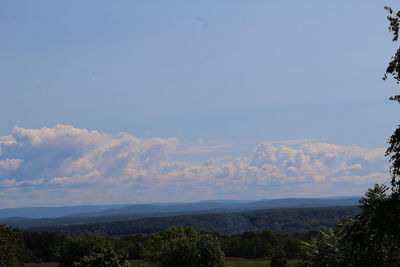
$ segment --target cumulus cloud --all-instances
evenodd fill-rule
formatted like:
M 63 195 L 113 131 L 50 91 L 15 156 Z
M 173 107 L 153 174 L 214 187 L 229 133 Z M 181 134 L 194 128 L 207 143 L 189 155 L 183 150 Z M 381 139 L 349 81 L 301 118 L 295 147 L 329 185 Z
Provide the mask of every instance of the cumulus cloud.
M 251 155 L 240 157 L 232 157 L 228 151 L 225 156 L 199 161 L 178 160 L 173 156 L 197 153 L 210 153 L 228 148 L 232 149 L 231 145 L 208 142 L 202 140 L 192 146 L 183 145 L 177 138 L 162 139 L 158 138 L 142 139 L 123 133 L 113 135 L 84 129 L 79 129 L 66 125 L 58 125 L 52 128 L 30 129 L 15 127 L 10 135 L 0 137 L 0 194 L 2 199 L 7 199 L 0 206 L 46 205 L 57 205 L 91 203 L 122 203 L 164 201 L 190 201 L 203 199 L 238 198 L 246 199 L 303 196 L 318 196 L 351 194 L 360 195 L 375 182 L 384 182 L 388 179 L 384 149 L 363 149 L 357 146 L 349 147 L 306 140 L 260 142 Z
M 0 173 L 1 173 L 5 171 L 16 170 L 22 162 L 22 160 L 20 159 L 8 158 L 4 160 L 1 160 L 0 163 Z

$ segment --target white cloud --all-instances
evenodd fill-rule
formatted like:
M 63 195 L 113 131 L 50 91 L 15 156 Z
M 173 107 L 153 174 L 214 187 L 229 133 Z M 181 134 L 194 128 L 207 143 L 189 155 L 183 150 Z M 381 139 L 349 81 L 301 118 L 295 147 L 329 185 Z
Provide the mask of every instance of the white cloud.
M 6 171 L 10 171 L 18 169 L 19 165 L 21 164 L 23 160 L 20 159 L 8 158 L 4 160 L 0 160 L 0 174 Z
M 310 140 L 260 142 L 249 157 L 233 157 L 228 153 L 222 157 L 198 161 L 172 160 L 171 155 L 184 154 L 221 152 L 231 146 L 202 140 L 193 146 L 182 145 L 177 138 L 163 139 L 159 138 L 143 139 L 137 138 L 125 133 L 113 135 L 80 129 L 65 125 L 58 125 L 53 128 L 29 129 L 15 127 L 10 136 L 0 136 L 0 195 L 14 205 L 27 205 L 34 200 L 38 205 L 119 202 L 184 201 L 217 198 L 265 198 L 299 196 L 306 194 L 313 196 L 340 195 L 346 192 L 361 194 L 375 182 L 388 181 L 386 166 L 387 161 L 384 157 L 384 149 L 367 150 L 356 146 L 350 147 L 324 143 L 314 143 Z
M 0 182 L 0 186 L 9 187 L 11 187 L 23 185 L 39 185 L 43 183 L 44 182 L 44 178 L 38 178 L 40 179 L 32 180 L 21 180 L 17 182 L 17 180 L 15 179 L 4 179 L 1 181 Z
M 291 145 L 301 144 L 311 142 L 315 142 L 322 141 L 319 139 L 292 139 L 290 140 L 274 140 L 266 141 L 266 143 L 274 144 Z
M 2 148 L 1 150 L 2 145 L 7 145 L 15 143 L 15 142 L 14 138 L 10 135 L 8 136 L 0 136 L 0 157 L 2 154 Z
M 180 149 L 174 152 L 174 154 L 180 155 L 191 154 L 214 153 L 212 152 L 220 151 L 226 149 L 233 147 L 232 146 L 228 144 L 218 144 L 206 145 L 202 144 L 199 146 L 194 146 L 182 147 L 182 149 Z

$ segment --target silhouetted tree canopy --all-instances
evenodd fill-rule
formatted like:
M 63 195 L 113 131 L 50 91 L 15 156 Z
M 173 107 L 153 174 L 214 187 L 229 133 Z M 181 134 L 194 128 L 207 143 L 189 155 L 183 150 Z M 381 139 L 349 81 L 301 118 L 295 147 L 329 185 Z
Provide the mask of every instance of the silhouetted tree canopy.
M 392 180 L 391 182 L 393 189 L 398 194 L 400 190 L 400 179 L 399 181 L 400 173 L 400 124 L 388 141 L 389 146 L 386 152 L 386 156 L 390 156 L 391 167 L 390 168 L 390 172 L 392 176 Z M 400 47 L 399 47 L 389 63 L 383 78 L 385 81 L 389 75 L 390 76 L 395 79 L 398 84 L 400 83 Z M 386 10 L 388 10 L 389 14 L 387 18 L 389 21 L 389 31 L 393 33 L 393 42 L 398 42 L 400 23 L 400 11 L 395 12 L 389 7 L 385 7 Z M 389 99 L 400 103 L 400 95 L 392 95 Z

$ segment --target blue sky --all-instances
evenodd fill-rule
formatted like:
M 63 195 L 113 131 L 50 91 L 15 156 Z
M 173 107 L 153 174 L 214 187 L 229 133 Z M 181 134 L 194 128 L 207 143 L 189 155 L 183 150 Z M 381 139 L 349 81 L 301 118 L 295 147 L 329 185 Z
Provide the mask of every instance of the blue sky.
M 0 192 L 7 201 L 1 207 L 49 204 L 47 198 L 38 195 L 65 195 L 52 204 L 110 203 L 127 202 L 117 196 L 104 199 L 99 195 L 77 200 L 75 190 L 99 191 L 116 179 L 135 180 L 136 198 L 128 198 L 130 202 L 173 201 L 193 201 L 202 199 L 233 198 L 247 199 L 277 197 L 361 194 L 373 183 L 377 173 L 385 174 L 385 159 L 371 156 L 386 147 L 386 141 L 398 123 L 397 114 L 398 106 L 386 100 L 397 88 L 393 81 L 381 81 L 387 62 L 396 49 L 387 30 L 385 4 L 397 9 L 400 5 L 393 1 L 114 1 L 4 1 L 0 2 L 0 152 Z M 99 144 L 87 147 L 86 142 L 73 140 L 65 141 L 68 136 L 84 140 L 96 132 L 111 144 L 126 134 L 145 147 L 140 153 L 158 143 L 151 151 L 159 164 L 176 164 L 178 171 L 155 169 L 147 173 L 151 167 L 138 164 L 146 156 L 127 157 L 133 165 L 118 163 L 102 174 L 98 166 L 88 163 L 93 154 L 109 149 Z M 303 170 L 302 174 L 285 174 L 285 185 L 273 182 L 290 168 L 276 158 L 270 165 L 277 168 L 276 172 L 246 174 L 248 189 L 236 187 L 238 175 L 231 169 L 224 188 L 215 179 L 223 173 L 225 164 L 251 171 L 258 148 L 271 160 L 279 152 L 295 163 L 294 154 L 299 153 L 309 157 L 307 168 L 313 169 L 314 175 Z M 324 166 L 326 179 L 318 178 L 316 156 L 332 158 L 334 150 L 337 163 Z M 126 170 L 129 174 L 136 163 L 146 170 L 145 175 L 125 174 L 116 178 L 107 172 Z M 197 167 L 199 180 L 181 182 L 189 165 Z M 59 160 L 34 160 L 32 155 L 45 155 L 49 150 L 58 152 Z M 89 174 L 109 179 L 107 183 L 99 178 L 85 184 L 73 175 Z M 71 161 L 84 159 L 92 168 L 79 172 Z M 152 200 L 146 188 L 151 185 L 165 196 Z M 212 159 L 219 161 L 213 168 L 199 168 Z M 66 181 L 72 177 L 78 181 L 56 186 L 54 181 Z M 332 180 L 338 175 L 347 182 L 338 184 Z M 314 186 L 325 187 L 318 192 L 306 190 Z M 63 150 L 73 142 L 79 149 Z M 263 183 L 262 192 L 256 193 L 257 183 Z M 111 189 L 116 192 L 124 187 L 120 183 Z M 169 184 L 159 181 L 176 176 Z M 162 149 L 163 157 L 156 156 Z M 339 175 L 345 168 L 348 173 Z M 176 191 L 179 182 L 183 187 Z

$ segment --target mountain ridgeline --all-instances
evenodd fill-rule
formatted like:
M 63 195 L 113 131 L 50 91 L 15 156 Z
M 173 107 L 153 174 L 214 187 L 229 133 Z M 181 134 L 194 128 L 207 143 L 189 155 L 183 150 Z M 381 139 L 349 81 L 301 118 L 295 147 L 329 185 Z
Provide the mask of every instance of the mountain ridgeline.
M 234 201 L 230 200 L 222 201 L 204 201 L 192 203 L 163 203 L 124 205 L 83 206 L 59 207 L 18 208 L 12 209 L 0 209 L 0 224 L 4 224 L 23 229 L 35 227 L 60 226 L 79 224 L 85 224 L 102 223 L 119 221 L 136 220 L 151 217 L 167 217 L 185 215 L 208 214 L 219 214 L 270 209 L 291 208 L 305 208 L 322 207 L 345 206 L 357 206 L 360 197 L 343 197 L 341 198 L 295 198 L 252 201 Z
M 199 231 L 213 232 L 228 235 L 232 235 L 250 231 L 259 232 L 267 229 L 279 234 L 292 235 L 303 234 L 312 230 L 317 230 L 326 229 L 340 223 L 341 218 L 351 218 L 358 214 L 361 210 L 356 206 L 345 206 L 343 207 L 296 208 L 286 208 L 263 210 L 241 212 L 188 215 L 161 217 L 153 217 L 134 220 L 87 224 L 59 226 L 36 227 L 28 229 L 26 231 L 41 232 L 51 232 L 63 235 L 78 235 L 82 233 L 92 233 L 100 236 L 117 237 L 140 234 L 150 234 L 163 231 L 169 227 L 177 225 L 190 226 Z

